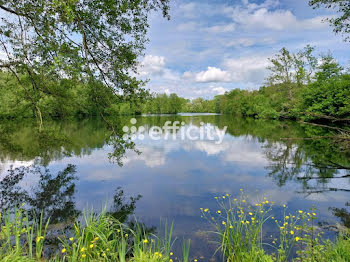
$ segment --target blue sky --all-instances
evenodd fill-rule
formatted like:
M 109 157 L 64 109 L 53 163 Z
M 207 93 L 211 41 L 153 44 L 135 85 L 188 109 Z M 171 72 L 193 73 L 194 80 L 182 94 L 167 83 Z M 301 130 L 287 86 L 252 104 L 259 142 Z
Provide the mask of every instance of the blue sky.
M 324 18 L 334 15 L 333 10 L 314 10 L 308 6 L 308 0 L 200 0 L 171 0 L 170 22 L 162 17 L 160 13 L 153 13 L 150 20 L 150 29 L 148 34 L 150 41 L 147 46 L 140 70 L 141 77 L 150 79 L 147 88 L 154 92 L 165 93 L 176 93 L 181 96 L 192 99 L 198 97 L 210 98 L 235 88 L 250 89 L 256 89 L 263 84 L 267 75 L 268 57 L 271 57 L 283 47 L 295 52 L 308 44 L 316 46 L 316 54 L 326 53 L 330 50 L 343 66 L 349 65 L 348 50 L 350 43 L 345 43 L 340 35 L 335 35 L 327 22 L 323 22 Z

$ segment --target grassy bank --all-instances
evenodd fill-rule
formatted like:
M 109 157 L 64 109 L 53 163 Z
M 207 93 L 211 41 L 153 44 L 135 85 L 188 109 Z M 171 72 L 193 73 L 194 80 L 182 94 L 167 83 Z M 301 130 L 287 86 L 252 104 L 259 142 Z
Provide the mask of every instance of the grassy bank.
M 140 224 L 131 227 L 121 223 L 112 216 L 103 211 L 98 215 L 91 211 L 85 211 L 82 220 L 74 222 L 74 226 L 69 233 L 58 233 L 54 236 L 59 240 L 59 244 L 55 251 L 49 251 L 49 236 L 50 221 L 43 222 L 42 217 L 30 220 L 28 215 L 21 207 L 1 212 L 0 255 L 0 261 L 115 261 L 122 262 L 126 261 L 143 262 L 200 261 L 190 257 L 190 240 L 183 242 L 183 252 L 176 257 L 173 253 L 173 225 L 164 224 L 164 236 L 158 236 L 151 234 Z M 216 197 L 218 204 L 218 210 L 201 209 L 202 216 L 210 222 L 215 230 L 213 230 L 213 239 L 220 239 L 218 249 L 224 256 L 226 261 L 338 261 L 350 261 L 350 239 L 348 234 L 344 233 L 338 236 L 336 241 L 323 240 L 321 230 L 316 223 L 317 215 L 314 207 L 307 211 L 300 210 L 294 213 L 289 213 L 287 207 L 283 206 L 281 219 L 276 219 L 272 213 L 273 202 L 266 199 L 260 202 L 252 202 L 242 194 L 237 199 L 227 195 Z M 272 225 L 279 234 L 268 236 L 266 228 Z

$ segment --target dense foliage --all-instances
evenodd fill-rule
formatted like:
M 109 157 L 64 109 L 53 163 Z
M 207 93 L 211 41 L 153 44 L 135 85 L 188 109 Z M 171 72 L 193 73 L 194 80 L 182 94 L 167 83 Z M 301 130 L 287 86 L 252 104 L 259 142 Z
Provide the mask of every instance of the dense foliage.
M 267 80 L 267 84 L 258 90 L 251 91 L 239 89 L 235 89 L 222 95 L 217 96 L 212 100 L 205 100 L 200 98 L 184 103 L 179 103 L 178 106 L 182 106 L 182 112 L 207 112 L 246 116 L 249 117 L 271 119 L 278 119 L 282 118 L 311 120 L 324 119 L 331 119 L 336 120 L 350 118 L 350 76 L 335 60 L 330 54 L 324 55 L 319 58 L 313 57 L 313 52 L 314 48 L 309 46 L 294 54 L 284 48 L 274 57 L 270 59 L 271 63 L 269 69 L 271 73 Z
M 0 51 L 5 55 L 0 60 L 0 68 L 9 73 L 17 80 L 17 84 L 12 83 L 5 89 L 12 99 L 8 103 L 10 107 L 0 111 L 6 115 L 15 116 L 22 110 L 27 115 L 31 110 L 42 123 L 43 115 L 60 116 L 72 111 L 76 113 L 90 113 L 92 108 L 100 113 L 117 100 L 129 100 L 143 95 L 142 82 L 137 80 L 131 72 L 135 73 L 137 68 L 137 58 L 143 53 L 148 25 L 148 16 L 151 10 L 159 9 L 163 11 L 164 16 L 168 16 L 168 0 L 115 1 L 107 0 L 32 1 L 34 0 L 8 1 L 0 0 Z M 21 101 L 20 108 L 11 113 L 11 107 L 15 101 Z M 78 100 L 70 99 L 71 95 Z
M 66 79 L 50 82 L 50 92 L 44 93 L 38 99 L 37 104 L 41 109 L 43 118 L 59 118 L 92 116 L 101 113 L 113 116 L 121 115 L 150 114 L 175 114 L 181 112 L 201 112 L 218 113 L 268 119 L 278 119 L 282 118 L 312 120 L 325 119 L 339 120 L 350 118 L 350 76 L 335 60 L 330 54 L 324 55 L 319 58 L 313 57 L 313 48 L 308 46 L 295 55 L 284 48 L 274 57 L 270 59 L 271 64 L 269 68 L 271 72 L 266 85 L 257 90 L 252 91 L 237 89 L 218 96 L 211 100 L 207 100 L 200 98 L 190 100 L 182 98 L 174 94 L 158 94 L 148 95 L 142 98 L 135 96 L 125 101 L 114 95 L 112 90 L 107 86 L 99 83 L 100 98 L 109 97 L 102 110 L 93 102 L 94 94 L 88 83 Z M 31 102 L 26 99 L 26 89 L 19 89 L 17 80 L 9 73 L 3 72 L 0 76 L 0 118 L 26 118 L 35 116 Z M 19 78 L 25 80 L 24 76 Z
M 297 54 L 291 54 L 286 49 L 282 49 L 278 55 L 270 61 L 274 64 L 270 68 L 272 73 L 269 79 L 269 84 L 261 88 L 257 91 L 248 91 L 235 89 L 221 96 L 215 98 L 217 106 L 217 112 L 223 113 L 236 114 L 258 118 L 281 118 L 304 119 L 326 119 L 332 118 L 337 119 L 350 117 L 350 75 L 343 71 L 343 69 L 334 59 L 331 55 L 325 55 L 318 59 L 312 58 L 312 50 L 308 46 L 305 52 L 300 52 Z

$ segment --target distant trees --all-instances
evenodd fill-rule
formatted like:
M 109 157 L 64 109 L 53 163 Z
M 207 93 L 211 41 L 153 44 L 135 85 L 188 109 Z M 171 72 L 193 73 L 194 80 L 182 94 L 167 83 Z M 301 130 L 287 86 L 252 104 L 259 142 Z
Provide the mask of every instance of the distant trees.
M 279 53 L 270 59 L 272 65 L 268 68 L 271 72 L 266 86 L 261 87 L 259 91 L 249 91 L 237 89 L 231 91 L 221 96 L 216 96 L 216 112 L 261 118 L 291 118 L 298 119 L 302 118 L 308 120 L 326 119 L 330 117 L 337 118 L 350 118 L 350 75 L 344 72 L 342 67 L 338 63 L 330 54 L 324 55 L 318 58 L 313 55 L 314 47 L 308 46 L 296 53 L 292 53 L 285 48 L 281 49 Z
M 165 94 L 156 94 L 149 97 L 144 105 L 141 110 L 143 113 L 162 114 L 175 114 L 183 111 L 184 110 L 184 106 L 187 102 L 187 100 L 183 98 L 178 97 L 176 94 L 173 93 L 169 95 Z
M 99 82 L 99 88 L 100 100 L 104 97 L 109 100 L 103 102 L 103 114 L 113 116 L 142 114 L 175 114 L 180 112 L 209 113 L 218 113 L 258 118 L 277 119 L 283 118 L 312 120 L 331 119 L 341 119 L 350 118 L 350 77 L 332 56 L 328 54 L 317 57 L 313 55 L 314 47 L 308 46 L 294 54 L 283 47 L 271 60 L 271 65 L 268 69 L 271 73 L 266 84 L 258 90 L 251 91 L 238 89 L 231 90 L 210 100 L 199 98 L 191 100 L 182 98 L 175 94 L 154 94 L 143 97 L 132 96 L 125 100 L 115 96 L 109 88 Z M 42 110 L 42 117 L 46 118 L 97 115 L 101 111 L 95 103 L 91 103 L 93 97 L 89 83 L 83 83 L 74 80 L 66 79 L 59 82 L 52 81 L 50 88 L 54 93 L 42 94 L 37 104 Z M 0 74 L 0 117 L 10 118 L 31 117 L 31 102 L 26 99 L 25 89 L 17 89 L 18 83 L 14 76 L 6 72 Z

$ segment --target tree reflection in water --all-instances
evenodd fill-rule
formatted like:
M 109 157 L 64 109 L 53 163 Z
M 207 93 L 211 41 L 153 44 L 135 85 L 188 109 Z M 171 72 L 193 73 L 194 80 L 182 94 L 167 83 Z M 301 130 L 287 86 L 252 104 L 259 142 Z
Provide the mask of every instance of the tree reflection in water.
M 2 180 L 0 182 L 0 208 L 4 210 L 10 210 L 19 205 L 25 203 L 24 208 L 31 219 L 40 217 L 41 212 L 43 215 L 43 220 L 45 224 L 50 218 L 50 225 L 48 229 L 48 244 L 51 244 L 52 248 L 56 248 L 59 242 L 57 236 L 62 234 L 69 235 L 69 231 L 73 229 L 73 222 L 78 219 L 83 211 L 77 209 L 75 201 L 76 185 L 77 178 L 75 165 L 69 164 L 61 171 L 54 174 L 46 167 L 36 164 L 30 166 L 12 167 L 6 172 L 4 172 Z M 118 187 L 113 198 L 113 202 L 108 213 L 120 221 L 129 225 L 131 229 L 135 229 L 136 225 L 133 216 L 136 206 L 137 201 L 143 196 L 140 195 L 127 199 L 123 189 Z M 141 224 L 146 232 L 155 232 L 155 227 L 147 227 Z M 34 181 L 35 185 L 27 185 L 28 181 Z

